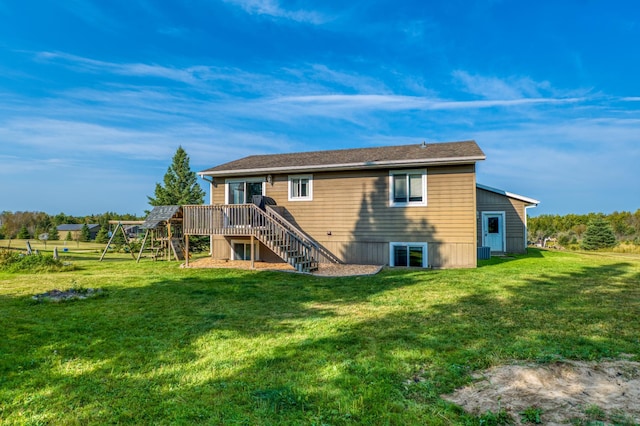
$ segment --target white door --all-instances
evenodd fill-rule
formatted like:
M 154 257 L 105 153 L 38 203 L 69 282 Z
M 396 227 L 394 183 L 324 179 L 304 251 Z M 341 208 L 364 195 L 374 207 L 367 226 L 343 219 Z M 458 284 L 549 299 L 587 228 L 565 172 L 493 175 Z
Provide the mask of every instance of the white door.
M 505 216 L 504 212 L 482 212 L 483 241 L 483 246 L 487 246 L 490 247 L 491 252 L 505 252 Z

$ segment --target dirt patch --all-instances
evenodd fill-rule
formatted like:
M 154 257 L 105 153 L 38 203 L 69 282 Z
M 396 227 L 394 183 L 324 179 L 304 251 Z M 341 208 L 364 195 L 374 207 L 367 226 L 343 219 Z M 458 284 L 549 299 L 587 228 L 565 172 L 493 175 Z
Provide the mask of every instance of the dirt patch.
M 379 265 L 336 264 L 323 264 L 319 265 L 318 270 L 313 272 L 312 275 L 319 276 L 333 276 L 331 277 L 346 276 L 371 275 L 378 273 L 383 267 Z M 251 269 L 251 262 L 249 261 L 202 258 L 190 262 L 189 268 L 221 268 L 244 269 Z M 277 263 L 254 261 L 254 269 L 259 270 L 273 270 L 280 271 L 295 272 L 295 269 L 290 265 L 286 263 Z M 185 265 L 180 266 L 185 267 Z
M 383 266 L 377 265 L 340 264 L 320 264 L 318 270 L 312 273 L 313 275 L 322 276 L 349 276 L 374 275 L 381 271 Z
M 43 293 L 32 296 L 32 299 L 38 302 L 61 302 L 73 300 L 81 300 L 89 298 L 104 296 L 105 294 L 104 290 L 100 289 L 86 288 L 73 288 L 65 290 L 60 290 L 56 289 Z
M 208 257 L 195 260 L 189 262 L 189 268 L 219 268 L 242 269 L 251 269 L 251 261 L 215 259 Z M 294 271 L 294 268 L 290 265 L 286 263 L 274 263 L 258 261 L 254 261 L 254 269 L 263 270 Z M 180 267 L 186 267 L 184 264 Z
M 476 382 L 449 395 L 443 395 L 443 398 L 461 406 L 468 412 L 478 416 L 488 412 L 497 413 L 503 410 L 509 414 L 516 424 L 523 424 L 521 412 L 539 411 L 541 423 L 547 425 L 564 425 L 583 421 L 596 420 L 604 424 L 640 424 L 640 363 L 626 360 L 595 362 L 566 361 L 543 365 L 537 364 L 499 366 L 480 373 L 476 377 Z

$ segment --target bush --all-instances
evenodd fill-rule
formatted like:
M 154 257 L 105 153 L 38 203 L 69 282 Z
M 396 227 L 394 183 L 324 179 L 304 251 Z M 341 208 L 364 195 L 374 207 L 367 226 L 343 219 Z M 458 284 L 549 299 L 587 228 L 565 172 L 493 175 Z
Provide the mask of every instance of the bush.
M 7 272 L 53 272 L 68 269 L 70 268 L 64 265 L 62 261 L 54 259 L 52 256 L 45 256 L 38 254 L 26 255 L 10 250 L 0 250 L 0 270 Z

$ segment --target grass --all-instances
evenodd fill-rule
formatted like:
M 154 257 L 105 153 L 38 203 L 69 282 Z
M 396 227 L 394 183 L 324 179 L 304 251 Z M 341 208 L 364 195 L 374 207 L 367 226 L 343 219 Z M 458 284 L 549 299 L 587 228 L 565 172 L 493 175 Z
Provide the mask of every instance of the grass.
M 323 278 L 286 273 L 212 269 L 180 269 L 175 262 L 134 261 L 126 255 L 109 255 L 102 263 L 96 251 L 66 252 L 63 261 L 74 263 L 75 271 L 42 274 L 0 274 L 0 423 L 5 424 L 311 424 L 315 425 L 370 424 L 489 424 L 488 417 L 471 417 L 440 397 L 471 381 L 470 372 L 515 360 L 553 361 L 559 358 L 593 360 L 628 353 L 640 358 L 640 259 L 531 250 L 529 256 L 483 261 L 477 270 L 386 270 L 373 277 Z M 105 297 L 57 303 L 35 303 L 31 296 L 55 289 L 104 288 Z

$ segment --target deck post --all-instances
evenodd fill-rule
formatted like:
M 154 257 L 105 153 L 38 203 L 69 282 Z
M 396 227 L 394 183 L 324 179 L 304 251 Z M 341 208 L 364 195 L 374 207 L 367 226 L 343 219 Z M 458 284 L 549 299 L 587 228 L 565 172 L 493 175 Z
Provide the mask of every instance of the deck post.
M 251 241 L 251 269 L 255 269 L 255 246 L 254 248 L 255 241 L 255 237 L 252 233 L 250 243 Z
M 183 237 L 185 237 L 185 266 L 189 267 L 189 234 L 187 234 Z
M 167 243 L 167 252 L 166 259 L 167 261 L 171 261 L 172 250 L 172 246 L 173 246 L 171 241 L 172 237 L 171 227 L 171 223 L 168 219 L 166 222 L 167 230 L 168 231 L 166 245 Z

